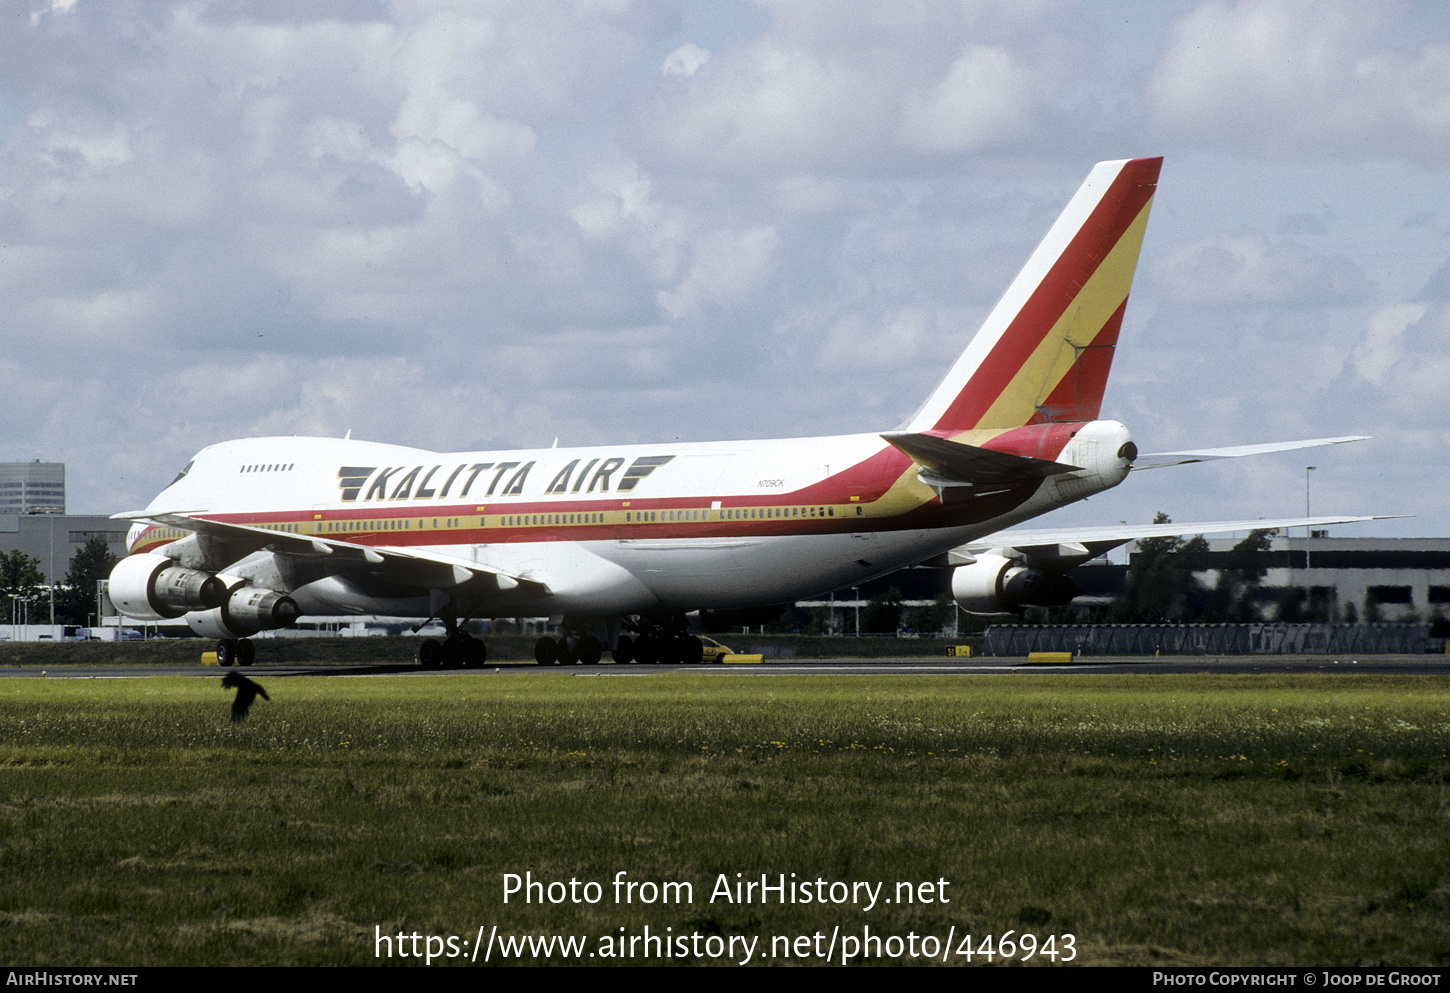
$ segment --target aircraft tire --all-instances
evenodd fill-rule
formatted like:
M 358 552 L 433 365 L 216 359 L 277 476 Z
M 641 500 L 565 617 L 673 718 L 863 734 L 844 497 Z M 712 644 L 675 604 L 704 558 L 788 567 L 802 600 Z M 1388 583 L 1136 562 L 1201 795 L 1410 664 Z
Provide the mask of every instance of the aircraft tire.
M 679 661 L 684 664 L 697 665 L 703 663 L 703 644 L 698 637 L 683 635 L 677 641 L 678 647 Z
M 649 635 L 644 635 L 635 642 L 634 651 L 635 660 L 642 664 L 659 664 L 661 654 L 659 640 Z
M 236 660 L 237 652 L 237 641 L 229 639 L 218 640 L 216 647 L 217 664 L 221 667 L 231 667 Z
M 629 635 L 619 634 L 615 648 L 612 652 L 613 661 L 617 664 L 629 664 L 637 661 L 634 646 L 634 641 Z
M 558 657 L 558 651 L 557 646 L 553 639 L 546 636 L 537 639 L 534 649 L 534 655 L 537 665 L 551 665 L 556 664 Z
M 253 643 L 250 639 L 242 639 L 237 642 L 237 660 L 240 666 L 246 667 L 252 665 L 255 660 L 255 647 Z
M 579 638 L 571 636 L 564 636 L 558 639 L 557 663 L 569 665 L 576 664 L 580 661 L 578 647 Z
M 458 638 L 450 638 L 444 642 L 441 648 L 441 662 L 444 669 L 456 669 L 462 667 L 464 659 L 464 645 Z
M 442 667 L 442 646 L 437 640 L 429 639 L 423 642 L 418 651 L 418 660 L 422 669 L 437 669 Z
M 588 665 L 598 664 L 602 656 L 602 647 L 598 639 L 591 635 L 586 635 L 579 639 L 578 657 L 581 663 Z
M 485 665 L 487 658 L 487 650 L 484 642 L 475 638 L 471 638 L 464 644 L 463 661 L 464 666 L 470 668 L 479 668 Z

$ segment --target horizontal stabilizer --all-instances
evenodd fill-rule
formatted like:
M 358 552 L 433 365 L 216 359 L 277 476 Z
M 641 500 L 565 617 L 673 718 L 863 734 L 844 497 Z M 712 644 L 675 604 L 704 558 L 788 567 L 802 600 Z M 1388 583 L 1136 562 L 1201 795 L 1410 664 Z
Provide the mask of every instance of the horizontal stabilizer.
M 1310 448 L 1367 440 L 1371 436 L 1346 436 L 1340 437 L 1194 450 L 1158 453 L 1137 456 L 1131 468 L 1136 470 L 1202 462 Z
M 947 440 L 929 434 L 911 433 L 885 433 L 882 437 L 928 471 L 935 479 L 926 481 L 934 485 L 962 485 L 978 487 L 1010 486 L 1038 481 L 1057 474 L 1078 471 L 1079 467 L 1062 463 L 1005 453 Z

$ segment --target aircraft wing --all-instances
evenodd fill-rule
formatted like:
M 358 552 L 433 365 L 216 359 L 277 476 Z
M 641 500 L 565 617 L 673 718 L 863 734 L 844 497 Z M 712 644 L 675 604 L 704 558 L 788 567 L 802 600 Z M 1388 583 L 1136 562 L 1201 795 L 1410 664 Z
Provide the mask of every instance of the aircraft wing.
M 261 525 L 245 525 L 218 521 L 201 516 L 205 511 L 167 513 L 139 512 L 116 514 L 112 518 L 177 528 L 225 542 L 230 552 L 239 559 L 252 552 L 265 550 L 277 554 L 314 559 L 327 556 L 339 569 L 364 568 L 396 572 L 401 581 L 411 580 L 423 585 L 459 586 L 480 579 L 489 580 L 500 592 L 528 586 L 538 593 L 548 593 L 546 585 L 477 562 L 413 547 L 367 546 L 320 536 L 296 534 Z M 448 570 L 442 576 L 438 567 Z
M 1086 552 L 1096 555 L 1130 541 L 1146 538 L 1204 534 L 1261 529 L 1281 529 L 1322 526 L 1397 518 L 1405 515 L 1348 516 L 1330 516 L 1207 522 L 1136 525 L 1117 525 L 1052 529 L 1006 530 L 968 543 L 947 554 L 955 557 L 1000 548 L 1009 548 L 1046 558 L 1082 558 Z
M 1345 436 L 1339 437 L 1204 449 L 1169 452 L 1140 455 L 1133 460 L 1132 469 L 1138 470 L 1248 456 L 1369 440 L 1370 436 Z M 1173 534 L 1183 532 L 1167 532 Z

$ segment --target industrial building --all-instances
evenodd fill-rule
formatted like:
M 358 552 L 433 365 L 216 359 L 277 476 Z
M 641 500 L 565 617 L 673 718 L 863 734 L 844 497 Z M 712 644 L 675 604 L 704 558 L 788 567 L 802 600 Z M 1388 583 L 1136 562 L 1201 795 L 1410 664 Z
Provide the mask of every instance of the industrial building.
M 111 552 L 119 558 L 127 555 L 126 540 L 129 522 L 111 520 L 108 516 L 47 514 L 0 514 L 0 549 L 8 553 L 19 551 L 40 561 L 39 570 L 48 580 L 63 582 L 73 556 L 93 537 L 99 535 L 105 539 Z
M 1276 604 L 1285 588 L 1308 589 L 1302 606 L 1322 611 L 1325 620 L 1346 623 L 1434 621 L 1450 619 L 1450 538 L 1363 538 L 1329 537 L 1320 531 L 1311 535 L 1272 535 L 1265 559 L 1266 571 L 1255 594 L 1264 621 L 1276 620 Z M 906 606 L 919 606 L 950 594 L 951 569 L 913 567 L 798 606 L 854 610 L 895 587 Z M 1137 553 L 1129 546 L 1127 566 L 1099 558 L 1068 573 L 1085 593 L 1076 603 L 1081 606 L 1107 606 L 1122 590 Z M 1205 590 L 1215 587 L 1229 552 L 1242 538 L 1207 538 L 1208 549 L 1195 576 Z M 852 631 L 850 621 L 843 628 Z
M 1322 605 L 1328 620 L 1343 622 L 1391 622 L 1430 621 L 1450 618 L 1450 538 L 1406 538 L 1400 539 L 1328 537 L 1319 531 L 1310 536 L 1277 535 L 1272 537 L 1267 556 L 1268 571 L 1259 586 L 1265 600 L 1272 603 L 1276 593 L 1290 586 L 1308 590 L 1306 606 Z M 1205 586 L 1213 586 L 1235 539 L 1208 539 L 1207 570 L 1196 575 Z

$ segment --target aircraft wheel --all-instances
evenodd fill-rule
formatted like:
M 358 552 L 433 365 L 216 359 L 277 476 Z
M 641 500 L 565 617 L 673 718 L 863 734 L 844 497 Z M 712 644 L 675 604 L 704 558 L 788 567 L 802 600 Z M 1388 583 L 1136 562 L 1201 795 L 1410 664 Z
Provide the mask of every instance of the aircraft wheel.
M 581 638 L 579 642 L 578 656 L 581 663 L 588 665 L 598 664 L 602 656 L 602 647 L 598 639 L 591 635 L 586 635 Z
M 669 640 L 668 647 L 669 661 L 673 664 L 689 664 L 695 657 L 691 646 L 696 643 L 694 638 L 684 635 L 677 635 Z
M 469 668 L 479 668 L 485 665 L 487 658 L 487 652 L 485 642 L 475 638 L 471 638 L 465 643 L 463 655 L 464 665 Z
M 239 664 L 244 667 L 252 665 L 255 659 L 255 648 L 253 643 L 248 639 L 242 639 L 237 642 L 237 660 Z
M 558 656 L 557 646 L 553 639 L 546 636 L 537 639 L 534 649 L 534 654 L 537 665 L 551 665 L 556 663 Z
M 649 635 L 643 635 L 635 641 L 633 649 L 635 661 L 644 664 L 654 664 L 658 662 L 657 640 Z
M 237 656 L 237 641 L 228 639 L 224 639 L 217 642 L 216 649 L 217 662 L 220 667 L 229 667 L 233 665 Z
M 703 663 L 703 644 L 698 637 L 685 635 L 677 639 L 679 661 L 684 664 L 696 665 Z
M 619 634 L 616 646 L 612 652 L 612 657 L 615 663 L 620 664 L 632 663 L 637 661 L 634 646 L 634 641 L 629 635 Z
M 441 648 L 441 662 L 443 667 L 447 669 L 456 669 L 462 666 L 464 658 L 464 646 L 457 638 L 450 638 L 444 642 Z
M 437 669 L 442 667 L 443 661 L 442 645 L 436 640 L 428 639 L 421 644 L 418 651 L 418 661 L 423 669 Z
M 579 638 L 570 636 L 563 636 L 558 641 L 557 661 L 561 664 L 571 665 L 579 662 L 578 644 Z

